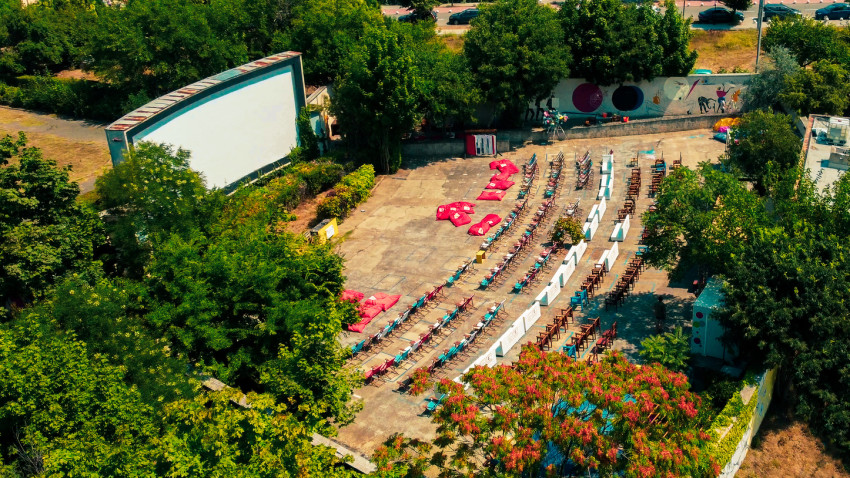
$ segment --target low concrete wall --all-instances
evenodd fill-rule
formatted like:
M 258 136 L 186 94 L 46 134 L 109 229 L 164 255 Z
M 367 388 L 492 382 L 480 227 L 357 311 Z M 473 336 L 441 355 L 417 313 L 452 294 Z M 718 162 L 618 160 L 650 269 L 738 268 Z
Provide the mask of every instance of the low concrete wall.
M 720 119 L 732 116 L 728 114 L 692 115 L 634 120 L 627 123 L 612 123 L 590 126 L 577 126 L 565 130 L 565 140 L 576 139 L 602 138 L 606 137 L 639 135 L 710 128 Z M 408 157 L 428 157 L 439 156 L 456 157 L 464 155 L 465 145 L 463 139 L 447 139 L 447 140 L 407 142 L 403 144 L 403 156 Z M 497 132 L 497 151 L 502 152 L 508 151 L 511 146 L 517 146 L 529 141 L 537 143 L 548 140 L 546 130 L 505 130 Z

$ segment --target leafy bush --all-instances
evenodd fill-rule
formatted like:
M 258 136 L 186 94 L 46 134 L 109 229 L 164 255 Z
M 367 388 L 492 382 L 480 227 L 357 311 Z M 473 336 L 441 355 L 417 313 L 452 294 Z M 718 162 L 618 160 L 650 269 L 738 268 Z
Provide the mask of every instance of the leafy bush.
M 576 218 L 564 216 L 557 220 L 553 229 L 551 238 L 554 243 L 565 244 L 567 239 L 569 239 L 571 244 L 578 244 L 584 236 L 581 224 Z
M 681 372 L 687 368 L 690 358 L 690 354 L 688 337 L 685 336 L 681 327 L 677 327 L 673 333 L 670 332 L 649 337 L 641 342 L 642 348 L 639 353 L 642 359 L 649 363 L 659 363 L 670 370 Z
M 76 117 L 111 120 L 121 115 L 123 106 L 127 101 L 127 95 L 119 89 L 108 84 L 86 80 L 64 79 L 42 76 L 22 76 L 17 78 L 16 85 L 0 84 L 0 104 Z
M 351 209 L 366 199 L 369 195 L 375 181 L 374 167 L 371 165 L 363 165 L 355 171 L 347 175 L 335 186 L 334 191 L 318 204 L 317 213 L 320 218 L 343 218 L 347 216 Z

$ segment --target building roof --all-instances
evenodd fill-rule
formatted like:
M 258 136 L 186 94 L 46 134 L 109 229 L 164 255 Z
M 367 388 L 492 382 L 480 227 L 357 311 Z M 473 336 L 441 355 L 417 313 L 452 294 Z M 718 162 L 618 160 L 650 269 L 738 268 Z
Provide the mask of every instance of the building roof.
M 827 143 L 821 140 L 816 137 L 817 132 L 828 130 L 830 120 L 836 117 L 822 116 L 813 116 L 811 124 L 811 130 L 805 139 L 804 146 L 806 149 L 804 168 L 808 170 L 811 178 L 815 185 L 818 191 L 830 187 L 845 173 L 846 169 L 833 167 L 829 163 L 830 156 L 837 151 L 838 147 Z
M 195 95 L 223 82 L 227 82 L 259 69 L 263 69 L 287 60 L 300 56 L 300 52 L 288 51 L 273 55 L 227 70 L 171 92 L 156 99 L 128 113 L 108 126 L 105 130 L 120 131 L 125 131 L 138 125 L 162 113 Z

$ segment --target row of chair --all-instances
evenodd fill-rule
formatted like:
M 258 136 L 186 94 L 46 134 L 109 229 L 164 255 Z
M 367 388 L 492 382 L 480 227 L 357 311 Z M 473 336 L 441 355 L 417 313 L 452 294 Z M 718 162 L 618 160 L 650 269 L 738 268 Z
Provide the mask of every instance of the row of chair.
M 462 276 L 467 272 L 474 269 L 475 260 L 471 259 L 458 268 L 456 272 L 446 281 L 445 285 L 450 286 L 459 281 Z
M 432 291 L 425 294 L 415 302 L 405 311 L 400 313 L 396 319 L 388 324 L 373 335 L 359 342 L 352 347 L 352 356 L 371 349 L 375 345 L 379 343 L 385 338 L 389 336 L 397 329 L 409 321 L 412 316 L 418 312 L 425 310 L 432 305 L 438 303 L 435 299 L 443 294 L 444 285 L 440 285 L 435 287 Z
M 532 187 L 534 180 L 537 176 L 539 171 L 538 163 L 536 160 L 536 152 L 531 158 L 527 164 L 523 165 L 523 178 L 518 197 L 518 199 L 524 199 L 528 197 Z
M 569 322 L 570 320 L 574 319 L 573 307 L 568 307 L 566 308 L 561 308 L 559 313 L 554 317 L 552 322 L 546 326 L 545 331 L 538 334 L 535 346 L 536 345 L 540 350 L 546 350 L 550 349 L 555 338 L 559 339 L 561 330 L 567 333 Z
M 631 175 L 628 184 L 627 198 L 633 199 L 639 196 L 640 192 L 641 184 L 641 172 L 640 168 L 632 168 Z
M 548 177 L 548 182 L 544 194 L 544 198 L 546 199 L 554 197 L 557 193 L 558 187 L 561 177 L 561 173 L 563 162 L 563 152 L 559 152 L 553 159 L 550 164 L 550 169 Z
M 476 324 L 468 334 L 465 334 L 463 339 L 455 343 L 450 349 L 446 349 L 443 353 L 433 359 L 431 363 L 423 369 L 428 375 L 432 375 L 438 372 L 440 368 L 459 357 L 468 357 L 470 353 L 478 349 L 480 343 L 477 339 L 482 336 L 489 335 L 493 325 L 501 324 L 504 320 L 501 313 L 504 302 L 503 301 L 492 306 L 479 323 Z M 413 378 L 409 378 L 400 384 L 400 389 L 404 390 L 410 386 Z
M 497 229 L 495 233 L 489 236 L 481 246 L 480 249 L 484 251 L 491 249 L 498 240 L 507 235 L 505 233 L 510 231 L 519 221 L 526 210 L 528 199 L 517 203 L 514 208 L 509 214 L 502 225 Z
M 590 338 L 596 338 L 601 328 L 601 322 L 599 317 L 580 325 L 578 333 L 572 335 L 567 343 L 563 346 L 562 351 L 575 360 L 578 360 L 578 353 L 582 348 L 586 348 Z
M 660 187 L 661 183 L 666 175 L 666 162 L 661 158 L 656 159 L 655 163 L 652 168 L 650 189 L 649 190 L 649 197 L 655 197 Z
M 583 282 L 581 286 L 581 291 L 586 291 L 589 297 L 593 297 L 595 291 L 601 288 L 602 283 L 607 272 L 605 268 L 604 264 L 595 264 L 593 269 Z
M 538 282 L 539 280 L 539 274 L 542 270 L 547 269 L 550 264 L 550 259 L 556 255 L 558 248 L 557 244 L 550 248 L 545 248 L 541 253 L 535 264 L 530 267 L 529 271 L 525 274 L 523 278 L 516 282 L 513 292 L 518 293 L 522 292 L 527 285 Z
M 605 300 L 605 309 L 607 310 L 609 306 L 613 306 L 617 309 L 624 301 L 630 291 L 634 289 L 635 284 L 641 273 L 645 268 L 642 256 L 636 256 L 629 261 L 626 270 L 620 278 L 612 291 L 608 295 Z
M 599 363 L 599 355 L 612 348 L 615 339 L 617 335 L 617 322 L 615 321 L 610 328 L 604 331 L 601 336 L 597 339 L 588 356 L 588 362 L 594 364 Z
M 587 186 L 591 181 L 593 174 L 592 161 L 590 155 L 590 151 L 587 151 L 581 159 L 576 161 L 576 172 L 577 176 L 576 183 L 576 189 L 581 189 Z
M 533 242 L 534 237 L 537 226 L 537 223 L 529 225 L 525 233 L 514 245 L 504 257 L 502 262 L 501 262 L 491 269 L 489 273 L 485 275 L 480 284 L 481 289 L 485 289 L 495 282 L 499 282 L 502 277 L 502 272 L 511 269 L 513 265 L 519 262 L 519 257 L 521 257 L 521 253 L 527 250 L 527 246 Z
M 448 324 L 470 310 L 474 295 L 465 299 L 460 303 L 456 305 L 455 309 L 450 313 L 445 315 L 442 320 L 438 322 L 425 334 L 420 335 L 420 338 L 409 346 L 399 352 L 396 356 L 389 359 L 383 363 L 370 369 L 365 373 L 364 377 L 368 383 L 386 374 L 390 368 L 397 366 L 419 351 L 423 346 L 431 342 L 433 336 L 438 335 L 443 329 L 448 327 Z

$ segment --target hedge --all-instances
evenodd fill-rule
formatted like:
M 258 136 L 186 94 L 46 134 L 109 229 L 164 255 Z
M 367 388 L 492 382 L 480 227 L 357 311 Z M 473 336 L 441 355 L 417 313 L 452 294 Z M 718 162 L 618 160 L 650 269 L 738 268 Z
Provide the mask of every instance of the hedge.
M 335 186 L 333 191 L 324 199 L 320 202 L 317 209 L 317 213 L 320 218 L 335 218 L 342 219 L 346 217 L 353 208 L 365 200 L 369 195 L 375 183 L 375 174 L 373 165 L 363 165 L 355 171 L 347 175 Z
M 341 165 L 325 160 L 296 164 L 284 169 L 281 174 L 262 185 L 257 184 L 243 188 L 235 193 L 225 214 L 230 220 L 242 222 L 249 219 L 256 219 L 268 222 L 291 219 L 289 212 L 296 207 L 304 200 L 315 195 L 324 190 L 329 188 L 342 178 L 344 170 Z
M 21 76 L 16 79 L 15 85 L 0 83 L 0 104 L 81 118 L 104 120 L 113 120 L 121 115 L 128 98 L 127 94 L 109 84 L 87 80 L 64 79 L 42 76 Z
M 730 461 L 740 441 L 748 427 L 758 402 L 758 388 L 760 376 L 750 371 L 742 378 L 741 389 L 747 386 L 757 386 L 756 391 L 748 403 L 744 404 L 740 393 L 735 393 L 724 408 L 710 425 L 709 432 L 713 438 L 708 445 L 710 454 L 722 468 Z M 731 428 L 722 439 L 718 440 L 719 436 L 718 430 L 722 430 L 731 425 Z

